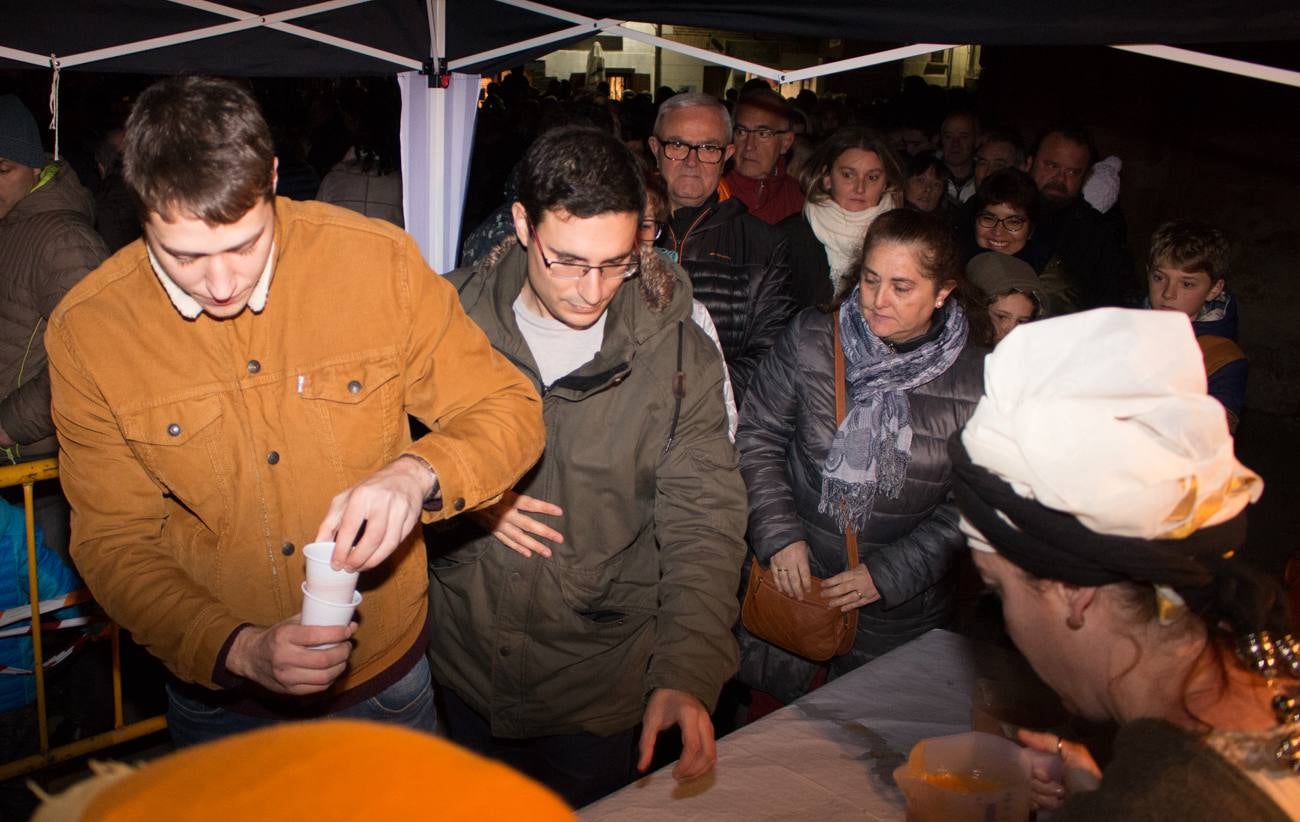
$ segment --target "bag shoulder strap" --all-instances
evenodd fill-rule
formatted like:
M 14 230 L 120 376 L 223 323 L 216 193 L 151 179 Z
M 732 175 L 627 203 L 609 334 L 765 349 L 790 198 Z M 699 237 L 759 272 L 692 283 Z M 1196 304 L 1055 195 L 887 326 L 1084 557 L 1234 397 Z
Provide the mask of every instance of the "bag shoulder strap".
M 832 317 L 833 327 L 835 401 L 836 425 L 842 424 L 846 415 L 846 379 L 844 355 L 840 337 L 839 309 Z M 846 569 L 856 567 L 860 561 L 858 545 L 855 530 L 851 527 L 847 527 L 845 533 Z

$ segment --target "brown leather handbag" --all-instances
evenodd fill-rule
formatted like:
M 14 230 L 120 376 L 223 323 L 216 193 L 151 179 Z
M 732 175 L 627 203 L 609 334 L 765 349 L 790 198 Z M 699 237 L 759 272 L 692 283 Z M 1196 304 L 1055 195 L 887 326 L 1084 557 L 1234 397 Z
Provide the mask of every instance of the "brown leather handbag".
M 822 580 L 812 576 L 810 592 L 801 600 L 785 595 L 776 584 L 774 570 L 763 567 L 755 557 L 751 562 L 750 575 L 742 607 L 742 624 L 752 635 L 790 652 L 814 661 L 825 661 L 848 652 L 853 646 L 856 634 L 858 614 L 856 609 L 845 613 L 834 607 L 829 607 L 821 597 Z M 839 323 L 837 313 L 833 319 L 833 342 L 835 362 L 835 396 L 837 425 L 843 421 L 845 414 L 845 364 L 839 337 Z M 845 533 L 846 567 L 851 569 L 860 563 L 855 531 L 850 527 Z

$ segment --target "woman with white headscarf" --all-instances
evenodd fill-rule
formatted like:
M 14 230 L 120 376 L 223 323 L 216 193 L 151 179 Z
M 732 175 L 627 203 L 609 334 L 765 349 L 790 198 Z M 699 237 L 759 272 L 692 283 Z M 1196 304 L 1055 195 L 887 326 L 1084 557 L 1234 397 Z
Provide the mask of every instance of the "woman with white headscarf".
M 1001 598 L 1008 633 L 1037 672 L 1071 710 L 1091 720 L 1113 720 L 1121 726 L 1104 775 L 1085 747 L 1053 735 L 1022 732 L 1021 741 L 1038 751 L 1032 787 L 1036 807 L 1055 810 L 1053 822 L 1107 819 L 1285 820 L 1300 815 L 1300 646 L 1290 634 L 1285 601 L 1278 586 L 1247 568 L 1238 555 L 1245 536 L 1245 507 L 1262 492 L 1262 480 L 1236 460 L 1222 409 L 1207 393 L 1200 352 L 1186 317 L 1154 312 L 1102 309 L 1025 326 L 1002 342 L 986 363 L 986 393 L 962 434 L 951 441 L 956 496 L 980 575 Z

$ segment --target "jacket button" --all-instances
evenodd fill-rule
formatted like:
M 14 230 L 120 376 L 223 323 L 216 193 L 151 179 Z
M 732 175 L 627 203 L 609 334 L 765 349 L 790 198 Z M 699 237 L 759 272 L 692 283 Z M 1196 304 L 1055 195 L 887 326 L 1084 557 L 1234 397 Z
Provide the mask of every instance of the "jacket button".
M 281 546 L 281 553 L 286 557 L 290 556 L 294 553 L 295 547 L 293 543 L 287 542 Z
M 182 432 L 182 429 L 180 425 L 176 423 L 171 423 L 167 428 L 167 432 L 170 436 L 175 437 L 179 436 Z
M 268 463 L 272 465 L 276 465 L 280 460 L 280 456 L 277 451 L 272 450 L 268 453 L 266 458 Z
M 452 506 L 454 510 L 458 512 L 463 510 L 465 507 L 465 503 L 464 499 L 458 497 L 453 501 Z
M 507 647 L 501 647 L 499 650 L 499 655 L 502 657 L 510 657 L 510 649 Z
M 362 383 L 356 380 L 351 380 L 346 387 L 350 394 L 359 394 L 362 389 Z
M 254 359 L 247 362 L 247 369 L 250 374 L 256 374 L 260 372 L 261 366 L 259 361 Z

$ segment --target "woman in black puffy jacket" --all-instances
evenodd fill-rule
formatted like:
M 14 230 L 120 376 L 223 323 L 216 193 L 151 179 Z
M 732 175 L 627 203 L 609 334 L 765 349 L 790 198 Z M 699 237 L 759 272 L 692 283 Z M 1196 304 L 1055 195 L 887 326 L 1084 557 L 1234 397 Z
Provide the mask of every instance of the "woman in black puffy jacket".
M 955 553 L 963 544 L 950 494 L 949 437 L 964 425 L 980 396 L 987 331 L 984 312 L 965 310 L 959 251 L 946 225 L 939 218 L 908 209 L 883 213 L 869 228 L 854 280 L 836 313 L 808 309 L 797 315 L 756 372 L 742 410 L 737 442 L 748 492 L 750 547 L 761 563 L 774 569 L 777 582 L 790 595 L 806 593 L 809 574 L 825 580 L 824 594 L 832 606 L 858 610 L 858 634 L 852 651 L 831 661 L 831 676 L 848 671 L 946 621 L 952 601 Z M 808 690 L 819 666 L 742 632 L 741 681 L 788 702 Z M 833 325 L 838 323 L 846 370 L 846 417 L 839 425 L 835 415 Z M 844 532 L 849 525 L 857 531 L 861 565 L 846 572 Z

